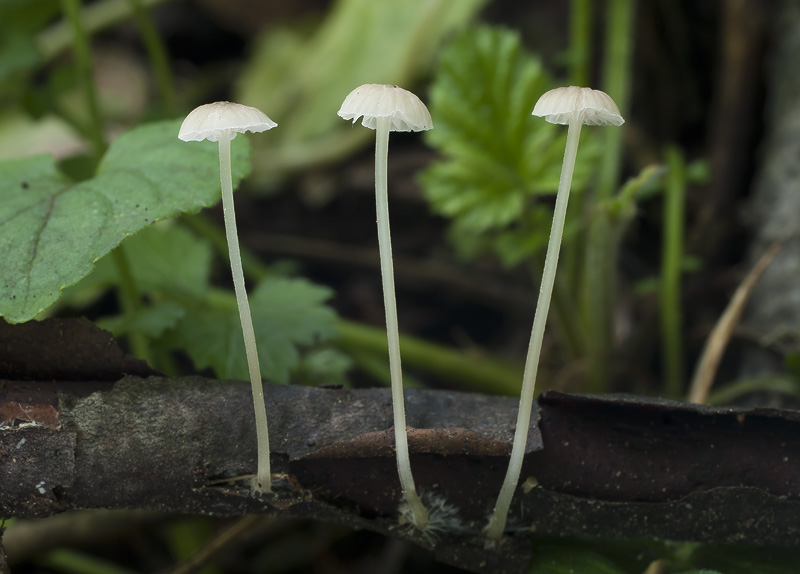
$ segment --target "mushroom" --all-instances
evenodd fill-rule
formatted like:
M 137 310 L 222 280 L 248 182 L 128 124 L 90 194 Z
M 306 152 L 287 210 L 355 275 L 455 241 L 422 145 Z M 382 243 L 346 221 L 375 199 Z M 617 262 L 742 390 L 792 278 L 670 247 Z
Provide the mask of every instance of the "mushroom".
M 419 131 L 432 129 L 433 125 L 428 109 L 413 93 L 393 85 L 375 84 L 365 84 L 352 91 L 345 99 L 337 114 L 344 119 L 356 121 L 363 116 L 362 125 L 376 131 L 375 179 L 378 236 L 387 330 L 398 473 L 404 497 L 410 511 L 410 518 L 417 529 L 424 530 L 428 524 L 428 513 L 416 490 L 410 466 L 406 428 L 402 377 L 389 222 L 387 183 L 388 144 L 390 131 Z
M 220 176 L 225 227 L 235 291 L 242 328 L 254 403 L 257 437 L 257 475 L 252 485 L 255 492 L 271 493 L 270 451 L 266 409 L 255 337 L 245 285 L 234 212 L 230 143 L 237 133 L 262 132 L 273 128 L 278 125 L 257 108 L 224 101 L 201 105 L 188 114 L 181 126 L 178 137 L 184 141 L 198 141 L 207 140 L 219 142 Z
M 503 534 L 509 509 L 520 475 L 527 439 L 542 341 L 553 288 L 568 202 L 570 188 L 576 159 L 580 133 L 582 125 L 620 125 L 625 122 L 611 97 L 599 90 L 571 86 L 553 89 L 542 95 L 535 105 L 532 114 L 543 118 L 550 123 L 568 125 L 567 139 L 551 229 L 524 373 L 515 432 L 508 469 L 491 517 L 485 532 L 489 540 L 499 540 Z

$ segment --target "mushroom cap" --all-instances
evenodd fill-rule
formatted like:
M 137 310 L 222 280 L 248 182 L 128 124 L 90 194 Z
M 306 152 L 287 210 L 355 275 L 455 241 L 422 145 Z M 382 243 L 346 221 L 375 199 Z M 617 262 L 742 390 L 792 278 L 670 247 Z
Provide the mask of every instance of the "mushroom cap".
M 431 129 L 433 124 L 430 114 L 427 108 L 417 96 L 410 92 L 395 85 L 381 84 L 365 84 L 355 89 L 348 94 L 338 112 L 339 116 L 347 120 L 357 121 L 359 117 L 363 116 L 362 125 L 371 129 L 376 129 L 377 117 L 391 117 L 390 131 L 422 131 Z
M 200 141 L 204 140 L 219 141 L 221 134 L 226 131 L 230 133 L 233 140 L 237 133 L 252 132 L 262 132 L 278 126 L 265 114 L 256 108 L 226 101 L 222 101 L 199 106 L 187 115 L 180 128 L 178 138 L 184 141 Z
M 624 122 L 617 106 L 611 97 L 603 91 L 573 86 L 552 89 L 541 96 L 534 107 L 532 115 L 543 117 L 550 123 L 568 125 L 577 113 L 582 113 L 582 124 L 599 126 L 608 125 L 621 126 Z

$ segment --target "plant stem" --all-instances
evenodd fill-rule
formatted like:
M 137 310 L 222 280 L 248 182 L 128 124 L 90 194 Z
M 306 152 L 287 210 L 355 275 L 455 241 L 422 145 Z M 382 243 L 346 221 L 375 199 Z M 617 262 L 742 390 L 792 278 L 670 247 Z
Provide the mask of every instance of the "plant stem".
M 454 349 L 435 344 L 420 338 L 401 334 L 399 341 L 404 362 L 422 369 L 427 372 L 447 379 L 472 390 L 514 396 L 519 395 L 521 371 L 517 366 L 500 361 L 491 357 L 479 355 L 474 357 Z M 385 332 L 365 324 L 339 319 L 336 324 L 339 337 L 339 345 L 351 353 L 366 351 L 374 355 L 385 354 L 388 345 Z
M 522 373 L 518 366 L 484 355 L 474 355 L 402 333 L 399 340 L 401 352 L 405 362 L 433 374 L 444 377 L 477 391 L 514 396 L 519 394 L 519 383 Z M 339 337 L 338 344 L 349 352 L 367 351 L 371 353 L 384 355 L 388 346 L 385 330 L 361 323 L 339 318 L 337 322 Z M 181 219 L 199 235 L 209 240 L 216 250 L 224 255 L 227 249 L 225 236 L 214 223 L 201 214 L 184 214 Z M 272 274 L 269 268 L 250 252 L 244 249 L 241 253 L 244 270 L 250 279 L 257 282 Z
M 607 21 L 603 89 L 616 103 L 622 116 L 626 117 L 629 107 L 629 90 L 632 49 L 634 35 L 633 22 L 635 0 L 609 0 L 607 8 Z M 611 198 L 617 190 L 621 165 L 622 139 L 624 132 L 620 130 L 604 130 L 605 150 L 600 169 L 597 202 Z
M 668 176 L 665 193 L 662 266 L 661 264 L 660 297 L 663 363 L 666 394 L 672 398 L 679 398 L 683 392 L 684 367 L 682 354 L 680 289 L 681 283 L 683 251 L 685 188 L 685 167 L 681 151 L 671 146 L 667 151 Z
M 581 114 L 577 114 L 570 122 L 554 212 L 553 220 L 535 314 L 524 374 L 514 437 L 508 469 L 486 532 L 487 538 L 491 540 L 499 540 L 502 536 L 506 524 L 508 512 L 518 483 L 526 448 L 534 396 L 534 390 L 545 326 L 555 279 L 569 196 L 583 119 Z
M 155 74 L 156 82 L 162 103 L 167 112 L 175 112 L 175 95 L 172 75 L 165 47 L 154 25 L 148 9 L 145 5 L 144 0 L 129 0 L 146 50 Z
M 572 0 L 570 7 L 570 84 L 576 86 L 589 86 L 589 72 L 591 37 L 591 27 L 593 0 Z
M 387 171 L 390 118 L 377 118 L 376 133 L 375 181 L 378 236 L 389 354 L 397 463 L 400 481 L 405 499 L 411 509 L 414 525 L 421 531 L 427 526 L 428 518 L 427 512 L 417 493 L 411 471 L 407 439 L 401 361 L 399 343 L 399 331 L 396 306 L 389 220 Z
M 569 28 L 570 46 L 569 73 L 571 86 L 590 86 L 589 71 L 592 31 L 592 19 L 595 0 L 571 0 Z M 566 228 L 577 230 L 571 240 L 566 243 L 561 259 L 561 272 L 559 276 L 559 285 L 553 295 L 577 299 L 580 293 L 580 272 L 586 233 L 582 221 L 585 214 L 585 206 L 589 197 L 588 193 L 582 193 L 567 212 Z M 582 357 L 586 353 L 583 349 L 585 337 L 577 344 L 571 342 L 570 347 L 576 350 L 580 349 L 578 356 Z M 579 330 L 575 320 L 579 316 L 573 311 L 572 330 Z M 558 299 L 554 303 L 554 315 L 560 312 Z
M 125 245 L 121 244 L 112 251 L 112 260 L 119 277 L 119 285 L 118 292 L 120 307 L 125 315 L 130 319 L 141 308 L 139 294 L 125 251 Z M 131 330 L 128 335 L 131 353 L 136 357 L 151 363 L 149 353 L 147 337 L 141 331 Z
M 612 197 L 617 188 L 620 170 L 623 131 L 617 130 L 604 130 L 605 150 L 601 164 L 587 239 L 581 302 L 586 332 L 589 392 L 603 392 L 607 390 L 610 368 L 612 333 L 612 322 L 617 262 L 616 258 L 618 246 L 615 240 L 619 235 L 607 213 L 598 207 Z M 617 104 L 622 116 L 627 117 L 633 33 L 634 0 L 609 0 L 607 6 L 607 27 L 606 32 L 603 89 Z
M 89 118 L 89 134 L 94 150 L 96 163 L 100 160 L 106 148 L 94 77 L 90 43 L 89 38 L 80 16 L 81 0 L 61 0 L 62 9 L 71 29 L 76 68 L 76 72 L 83 90 Z
M 84 29 L 90 33 L 101 30 L 127 18 L 131 12 L 131 6 L 129 0 L 102 0 L 88 6 L 81 11 L 80 18 Z M 72 35 L 69 23 L 61 21 L 54 24 L 36 36 L 36 43 L 37 51 L 43 63 L 47 63 L 58 55 L 70 45 Z M 153 6 L 164 2 L 167 0 L 141 0 L 145 6 Z
M 234 211 L 231 166 L 231 157 L 230 146 L 231 134 L 229 130 L 219 138 L 220 175 L 221 181 L 223 209 L 227 241 L 235 291 L 242 328 L 254 403 L 257 437 L 258 467 L 254 490 L 267 493 L 271 492 L 270 450 L 266 408 L 255 337 L 245 284 Z

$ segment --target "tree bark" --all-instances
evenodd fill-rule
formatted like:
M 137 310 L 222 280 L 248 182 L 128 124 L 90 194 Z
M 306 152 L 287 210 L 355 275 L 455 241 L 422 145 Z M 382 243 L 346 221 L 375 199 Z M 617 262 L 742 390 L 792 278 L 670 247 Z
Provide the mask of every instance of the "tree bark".
M 752 195 L 742 214 L 752 233 L 748 256 L 751 266 L 777 240 L 784 245 L 754 289 L 744 317 L 743 325 L 756 344 L 749 346 L 742 357 L 741 376 L 750 377 L 784 371 L 784 356 L 797 348 L 797 326 L 800 319 L 800 285 L 797 280 L 800 263 L 800 237 L 797 232 L 797 215 L 800 211 L 800 195 L 797 191 L 800 180 L 797 159 L 800 148 L 800 77 L 796 72 L 800 63 L 800 5 L 791 0 L 780 0 L 768 9 L 770 47 L 766 81 L 767 94 L 764 139 L 759 148 L 760 164 Z M 727 118 L 731 124 L 739 118 Z
M 394 456 L 389 390 L 379 389 L 353 390 L 270 385 L 266 390 L 276 494 L 273 498 L 254 499 L 244 478 L 255 472 L 255 432 L 248 384 L 190 377 L 174 378 L 127 376 L 114 383 L 3 381 L 0 397 L 0 516 L 43 517 L 76 508 L 131 508 L 216 515 L 272 514 L 335 522 L 409 539 L 432 550 L 440 560 L 477 572 L 523 572 L 527 563 L 529 534 L 623 538 L 649 537 L 724 543 L 795 545 L 800 536 L 800 413 L 792 411 L 698 407 L 682 403 L 626 396 L 580 396 L 549 392 L 541 396 L 532 423 L 522 481 L 512 508 L 509 535 L 500 547 L 486 549 L 481 534 L 506 469 L 517 405 L 516 399 L 445 391 L 409 390 L 406 400 L 412 463 L 420 491 L 455 508 L 456 515 L 436 540 L 425 539 L 398 522 L 399 488 Z

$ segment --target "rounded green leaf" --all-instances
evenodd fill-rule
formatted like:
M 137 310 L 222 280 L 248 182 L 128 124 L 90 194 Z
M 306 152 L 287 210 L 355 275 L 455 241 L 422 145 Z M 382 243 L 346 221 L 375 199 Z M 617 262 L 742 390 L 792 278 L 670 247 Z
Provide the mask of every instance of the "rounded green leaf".
M 183 142 L 177 139 L 179 120 L 146 125 L 128 132 L 111 145 L 94 178 L 77 183 L 70 182 L 58 172 L 52 157 L 39 156 L 0 163 L 0 316 L 11 322 L 22 322 L 30 319 L 56 301 L 64 288 L 75 283 L 91 271 L 96 261 L 115 247 L 125 238 L 157 221 L 185 212 L 193 212 L 216 203 L 220 196 L 217 144 L 210 142 Z M 232 141 L 234 186 L 249 172 L 249 147 L 245 137 Z

